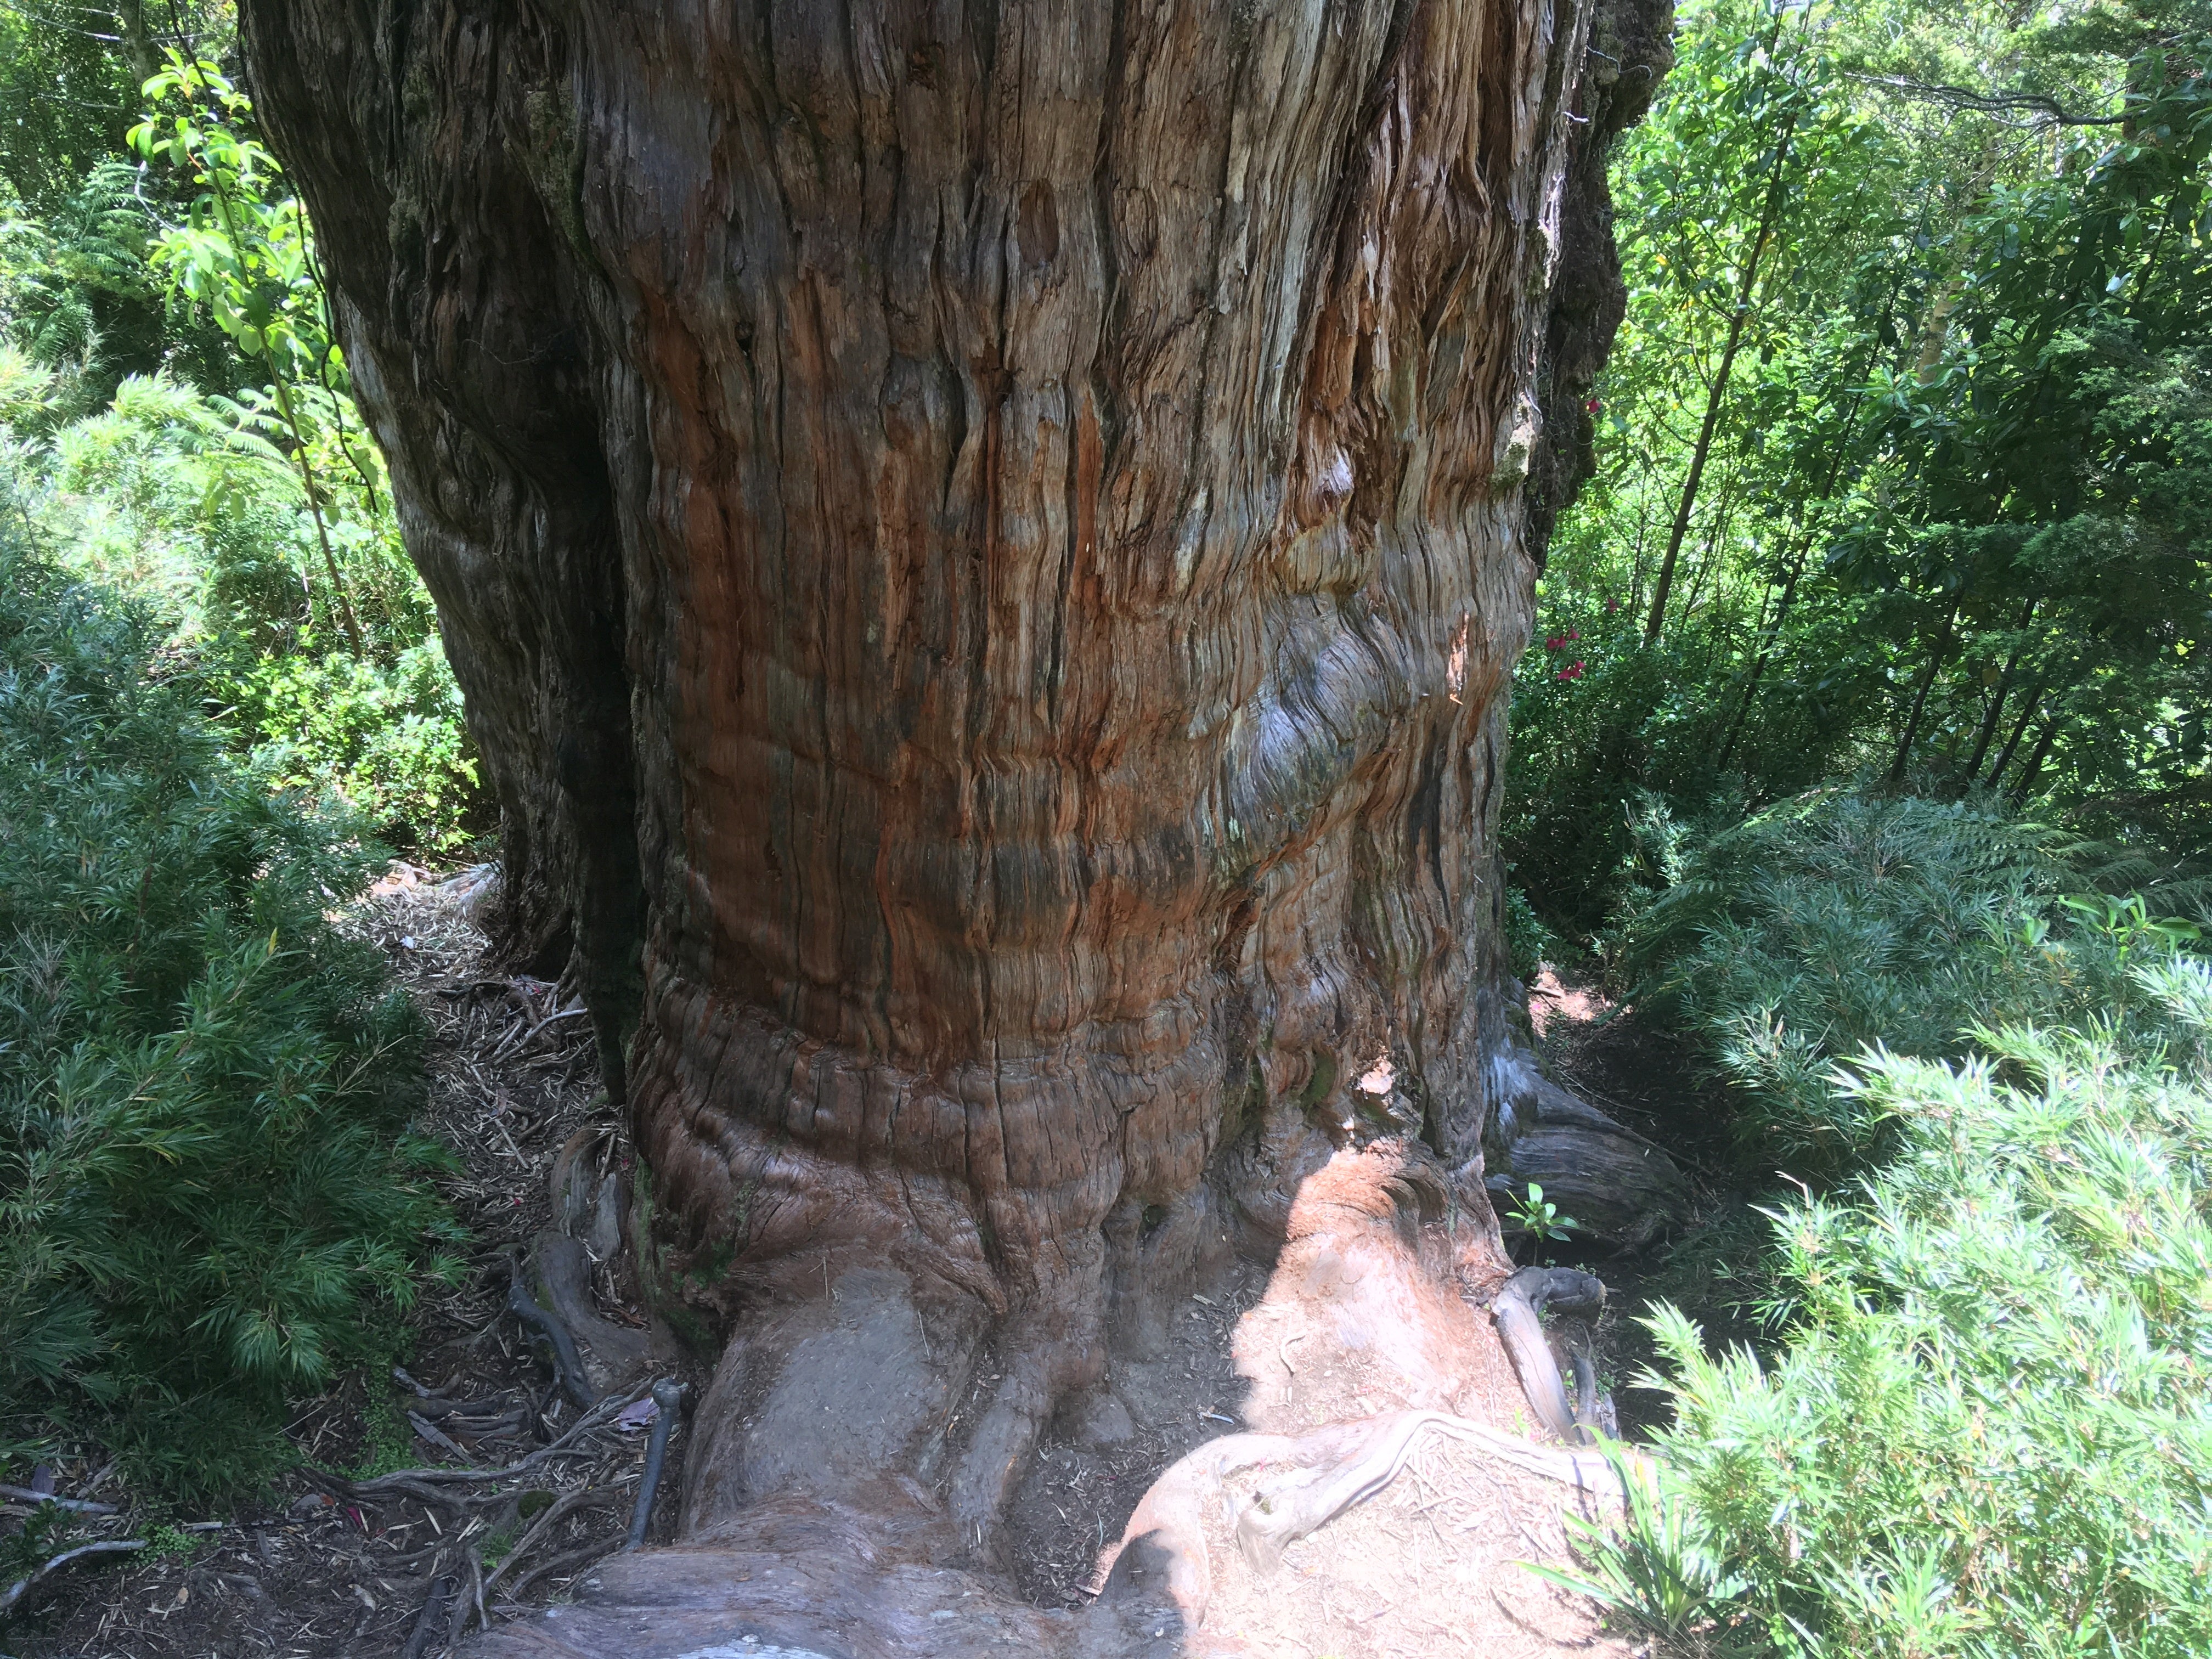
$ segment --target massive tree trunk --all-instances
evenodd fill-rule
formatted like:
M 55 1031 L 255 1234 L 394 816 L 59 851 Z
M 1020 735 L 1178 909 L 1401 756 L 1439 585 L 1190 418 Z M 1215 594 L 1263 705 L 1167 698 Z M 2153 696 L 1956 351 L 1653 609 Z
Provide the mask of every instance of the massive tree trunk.
M 1304 1181 L 1379 1147 L 1474 1290 L 1503 1274 L 1484 1175 L 1543 1103 L 1516 1036 L 1495 850 L 1509 673 L 1528 635 L 1534 573 L 1522 488 L 1540 449 L 1539 392 L 1578 397 L 1619 310 L 1556 323 L 1550 307 L 1570 155 L 1602 186 L 1602 139 L 1641 100 L 1581 88 L 1590 18 L 1576 0 L 1352 0 L 1304 7 L 1200 0 L 769 0 L 750 6 L 587 0 L 244 0 L 253 90 L 316 217 L 351 356 L 503 811 L 512 945 L 579 980 L 649 1174 L 653 1277 L 729 1344 L 693 1435 L 684 1517 L 703 1536 L 779 1492 L 884 1511 L 899 1476 L 981 1560 L 1036 1436 L 1230 1253 L 1280 1249 Z M 1646 88 L 1665 51 L 1650 3 L 1622 5 Z M 1582 260 L 1613 282 L 1603 215 L 1577 210 Z M 1572 464 L 1550 459 L 1546 511 L 1571 487 Z M 1547 334 L 1582 357 L 1540 378 Z

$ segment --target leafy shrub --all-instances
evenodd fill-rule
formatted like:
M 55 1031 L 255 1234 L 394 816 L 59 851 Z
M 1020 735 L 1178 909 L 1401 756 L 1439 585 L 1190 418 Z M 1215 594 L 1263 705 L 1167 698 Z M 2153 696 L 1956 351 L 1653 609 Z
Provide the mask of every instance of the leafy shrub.
M 390 666 L 337 653 L 263 657 L 237 678 L 217 681 L 255 742 L 251 765 L 276 787 L 303 789 L 333 787 L 386 838 L 422 854 L 450 851 L 471 837 L 481 811 L 477 766 L 465 728 L 459 693 L 435 637 L 402 653 Z
M 178 1498 L 204 1498 L 261 1476 L 283 1455 L 284 1400 L 362 1352 L 379 1308 L 406 1302 L 430 1252 L 459 1234 L 422 1178 L 432 1150 L 403 1132 L 419 1091 L 419 1024 L 404 999 L 386 991 L 374 951 L 337 936 L 324 908 L 363 882 L 373 860 L 342 823 L 272 795 L 233 764 L 182 689 L 149 679 L 149 631 L 142 616 L 0 544 L 0 1443 L 97 1437 L 141 1480 Z
M 43 462 L 49 489 L 39 520 L 44 539 L 90 578 L 159 604 L 185 637 L 204 631 L 202 590 L 233 563 L 275 564 L 288 568 L 300 560 L 289 495 L 297 493 L 279 453 L 237 420 L 235 410 L 163 375 L 125 378 L 109 407 L 58 428 Z M 294 577 L 276 600 L 278 616 L 299 606 L 301 586 Z
M 72 569 L 144 599 L 159 599 L 180 641 L 213 641 L 227 652 L 289 651 L 311 629 L 335 635 L 342 627 L 319 549 L 325 534 L 341 557 L 348 598 L 379 656 L 422 641 L 434 625 L 430 599 L 402 553 L 381 488 L 362 487 L 343 496 L 325 485 L 325 525 L 319 533 L 285 428 L 270 416 L 265 395 L 209 396 L 163 374 L 125 377 L 108 407 L 44 434 L 28 458 L 43 489 L 34 517 L 42 540 Z M 346 450 L 331 437 L 324 467 L 344 468 L 360 446 Z M 24 403 L 23 431 L 31 436 L 41 404 Z M 36 386 L 33 376 L 18 370 L 19 401 Z M 0 390 L 0 416 L 12 408 Z
M 2119 1054 L 2106 1040 L 2014 1028 L 1980 1034 L 1990 1055 L 1951 1064 L 1866 1052 L 1845 1086 L 1864 1112 L 1897 1125 L 1895 1153 L 1856 1204 L 1812 1198 L 1775 1218 L 1790 1334 L 1771 1366 L 1743 1350 L 1709 1358 L 1696 1328 L 1670 1309 L 1653 1318 L 1677 1423 L 1661 1440 L 1664 1499 L 1632 1510 L 1623 1532 L 1595 1543 L 1588 1588 L 1638 1623 L 1695 1647 L 1755 1645 L 1807 1656 L 2203 1655 L 2212 1647 L 2212 970 L 2172 957 L 2128 969 L 2134 990 L 2172 1024 L 2176 1064 Z M 1705 1597 L 1699 1619 L 1680 1605 L 1685 1583 Z
M 1701 842 L 1683 843 L 1648 829 L 1664 890 L 1629 921 L 1620 939 L 1621 963 L 1644 1004 L 1688 1033 L 1735 1092 L 1739 1129 L 1764 1158 L 1780 1158 L 1802 1176 L 1834 1177 L 1882 1155 L 1889 1129 L 1862 1093 L 1838 1084 L 1834 1061 L 1869 1043 L 1923 1058 L 1964 1057 L 1978 1024 L 2074 1024 L 2146 1015 L 2145 1038 L 2155 1041 L 2162 1027 L 2127 969 L 2164 954 L 2194 929 L 2149 918 L 2142 905 L 2063 898 L 2064 887 L 2081 884 L 2051 832 L 1980 807 L 1826 788 L 1775 807 Z
M 300 480 L 264 413 L 158 376 L 124 379 L 111 407 L 16 449 L 3 501 L 76 572 L 158 605 L 173 647 L 198 664 L 235 744 L 278 787 L 340 793 L 386 839 L 419 854 L 447 853 L 470 836 L 483 810 L 475 760 L 463 722 L 459 693 L 441 654 L 427 592 L 399 550 L 387 516 L 327 514 L 326 532 L 343 556 L 352 608 L 367 629 L 373 648 L 361 659 L 331 647 L 340 633 Z M 52 376 L 0 349 L 0 417 L 43 409 Z
M 1560 940 L 1543 921 L 1519 886 L 1508 886 L 1505 897 L 1504 932 L 1510 964 L 1514 974 L 1525 981 L 1534 981 L 1545 963 L 1558 952 Z

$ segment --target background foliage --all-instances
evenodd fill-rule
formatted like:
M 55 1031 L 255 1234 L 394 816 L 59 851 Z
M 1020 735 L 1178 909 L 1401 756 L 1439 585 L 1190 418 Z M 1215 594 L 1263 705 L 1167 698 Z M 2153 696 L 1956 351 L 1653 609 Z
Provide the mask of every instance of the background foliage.
M 227 7 L 182 7 L 156 32 L 136 8 L 82 11 L 70 28 L 31 5 L 0 3 L 0 73 L 30 91 L 0 152 L 0 506 L 47 559 L 155 604 L 172 651 L 204 667 L 210 709 L 234 747 L 283 784 L 336 791 L 395 845 L 424 856 L 453 854 L 487 826 L 475 758 L 436 643 L 434 611 L 401 548 L 382 459 L 353 405 L 305 215 L 253 131 L 252 106 L 215 62 L 229 45 Z
M 1618 961 L 1642 1008 L 1688 1036 L 1730 1100 L 1732 1126 L 1754 1164 L 1826 1183 L 1883 1159 L 1893 1125 L 1838 1076 L 1837 1062 L 1870 1047 L 1931 1060 L 1966 1058 L 1991 1025 L 2099 1030 L 2147 1054 L 2166 1038 L 2160 1021 L 2138 1032 L 2134 1020 L 2154 1000 L 2132 972 L 2199 937 L 2194 924 L 2150 913 L 2171 889 L 2115 898 L 2089 885 L 2085 848 L 1988 807 L 1826 788 L 1774 806 L 1715 834 L 1684 836 L 1656 858 L 1669 884 L 1631 914 L 1621 930 Z
M 234 46 L 228 0 L 82 5 L 0 0 L 0 1462 L 37 1449 L 105 1444 L 143 1492 L 191 1502 L 242 1492 L 288 1458 L 286 1402 L 383 1350 L 402 1309 L 455 1233 L 428 1183 L 433 1151 L 406 1133 L 422 1079 L 417 1024 L 372 951 L 344 943 L 328 921 L 388 856 L 369 835 L 420 857 L 453 857 L 485 827 L 475 762 L 428 597 L 402 550 L 381 458 L 353 406 L 306 217 L 222 65 Z
M 1754 808 L 1852 775 L 1938 799 L 1999 794 L 2075 833 L 2184 858 L 2212 846 L 2208 678 L 2212 301 L 2203 189 L 2212 94 L 2204 75 L 2212 11 L 2197 0 L 2061 5 L 2031 15 L 1959 0 L 1929 9 L 1710 0 L 1683 9 L 1679 66 L 1615 161 L 1629 316 L 1594 402 L 1601 470 L 1556 535 L 1540 590 L 1541 641 L 1520 671 L 1507 854 L 1539 915 L 1567 937 L 1600 935 L 1638 878 L 1632 823 L 1647 793 L 1687 818 Z
M 1591 1531 L 1577 1582 L 1668 1653 L 1852 1655 L 2187 1655 L 2212 1650 L 2202 1586 L 2212 1571 L 2210 1146 L 2212 979 L 2200 951 L 2212 817 L 2208 751 L 2212 270 L 2204 180 L 2212 131 L 2212 8 L 2191 0 L 2068 0 L 2045 9 L 1700 0 L 1682 9 L 1679 67 L 1614 161 L 1629 314 L 1591 406 L 1601 470 L 1559 527 L 1540 586 L 1539 641 L 1518 672 L 1506 845 L 1523 898 L 1516 952 L 1578 959 L 1690 1049 L 1717 1137 L 1706 1213 L 1651 1273 L 1691 1300 L 1650 1319 L 1651 1375 L 1674 1413 L 1620 1527 Z

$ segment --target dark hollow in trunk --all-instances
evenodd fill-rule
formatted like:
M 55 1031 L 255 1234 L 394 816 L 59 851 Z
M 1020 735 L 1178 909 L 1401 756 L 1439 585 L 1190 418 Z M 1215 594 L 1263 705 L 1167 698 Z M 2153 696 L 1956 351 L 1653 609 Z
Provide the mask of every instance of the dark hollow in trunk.
M 508 945 L 580 982 L 650 1175 L 647 1269 L 727 1347 L 692 1439 L 684 1516 L 699 1535 L 780 1492 L 866 1505 L 894 1474 L 925 1490 L 981 1553 L 1039 1430 L 1231 1251 L 1276 1249 L 1299 1183 L 1344 1148 L 1388 1140 L 1430 1167 L 1497 1268 L 1482 1150 L 1508 1153 L 1522 1090 L 1495 852 L 1509 675 L 1530 630 L 1529 471 L 1545 527 L 1588 463 L 1582 441 L 1544 448 L 1539 397 L 1571 423 L 1620 313 L 1601 154 L 1666 65 L 1663 7 L 1609 4 L 1589 58 L 1590 15 L 1571 0 L 1418 0 L 1293 7 L 1183 0 L 682 3 L 678 0 L 243 0 L 252 88 L 316 218 L 355 371 L 504 813 Z

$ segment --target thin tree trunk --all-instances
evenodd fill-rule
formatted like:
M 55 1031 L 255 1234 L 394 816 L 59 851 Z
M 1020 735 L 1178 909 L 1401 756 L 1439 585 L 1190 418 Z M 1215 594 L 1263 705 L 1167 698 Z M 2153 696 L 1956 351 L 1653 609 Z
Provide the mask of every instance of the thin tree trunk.
M 289 391 L 272 356 L 266 358 L 280 411 L 293 438 L 293 459 L 301 477 L 325 567 L 331 585 L 333 603 L 348 638 L 351 655 L 357 661 L 367 659 L 364 635 L 331 544 L 319 483 L 309 456 L 306 434 L 295 412 Z
M 1943 624 L 1932 649 L 1927 668 L 1921 678 L 1887 780 L 1893 787 L 1902 782 L 1917 735 L 1918 726 L 1929 696 L 1952 644 L 1955 620 L 1962 600 L 1955 597 L 1946 613 Z
M 1733 479 L 1723 494 L 1720 505 L 1704 543 L 1702 553 L 1693 567 L 1693 575 L 1683 607 L 1684 615 L 1694 615 L 1705 583 L 1714 573 L 1718 549 L 1727 536 L 1737 500 Z
M 1784 196 L 1784 171 L 1797 119 L 1795 109 L 1779 139 L 1753 246 L 1741 275 L 1723 354 L 1717 365 L 1661 564 L 1644 635 L 1647 644 L 1660 637 L 1680 548 L 1687 530 L 1728 392 L 1734 362 L 1751 313 L 1759 267 L 1780 215 Z
M 1793 602 L 1796 590 L 1817 534 L 1815 528 L 1806 526 L 1790 565 L 1783 598 L 1771 626 L 1765 631 L 1717 765 L 1725 769 L 1747 720 L 1764 672 Z M 1864 391 L 1854 389 L 1842 428 L 1830 450 L 1827 474 L 1817 495 L 1801 499 L 1801 518 L 1808 501 L 1832 500 L 1838 484 Z M 1881 335 L 1877 329 L 1846 372 L 1844 382 L 1857 386 Z M 1901 266 L 1893 281 L 1885 302 L 1884 319 L 1893 317 L 1903 280 Z M 1925 232 L 1929 206 L 1924 202 L 1918 232 Z
M 2037 744 L 2025 764 L 2019 781 L 2012 793 L 2015 803 L 2024 803 L 2032 794 L 2062 724 L 2055 712 L 2043 725 Z
M 293 442 L 292 459 L 301 475 L 325 568 L 331 582 L 333 605 L 342 620 L 352 655 L 357 662 L 367 659 L 363 635 L 330 541 L 323 499 L 309 453 L 306 434 L 297 416 L 282 368 L 265 343 L 259 355 L 270 376 L 271 388 Z M 234 256 L 243 263 L 246 252 L 234 205 L 216 167 L 209 167 L 210 191 L 216 202 Z
M 2031 624 L 2039 600 L 2032 598 L 2024 608 L 2017 627 L 2022 637 L 2015 642 L 1978 732 L 1976 744 L 1964 774 L 1971 780 L 1978 776 L 1999 722 L 2018 667 L 2027 647 L 2026 630 Z
M 1981 781 L 1985 787 L 1994 788 L 2010 762 L 2016 748 L 2040 704 L 2044 688 L 2040 682 L 2032 687 L 2017 720 L 1987 775 Z
M 1754 659 L 1747 675 L 1745 686 L 1716 762 L 1717 769 L 1726 770 L 1745 726 L 1766 664 L 1791 608 L 1812 539 L 1809 535 L 1800 541 L 1784 582 L 1771 623 L 1763 624 Z
M 140 84 L 152 78 L 161 69 L 161 59 L 143 16 L 143 0 L 118 0 L 116 13 L 119 48 Z
M 1806 527 L 1796 543 L 1771 623 L 1762 623 L 1757 650 L 1717 763 L 1717 769 L 1725 769 L 1746 723 L 1764 672 L 1793 605 L 1796 590 L 1818 532 L 1816 528 Z M 1833 496 L 1862 394 L 1855 393 L 1844 428 L 1831 452 L 1828 472 L 1819 495 L 1809 499 L 1824 501 Z

